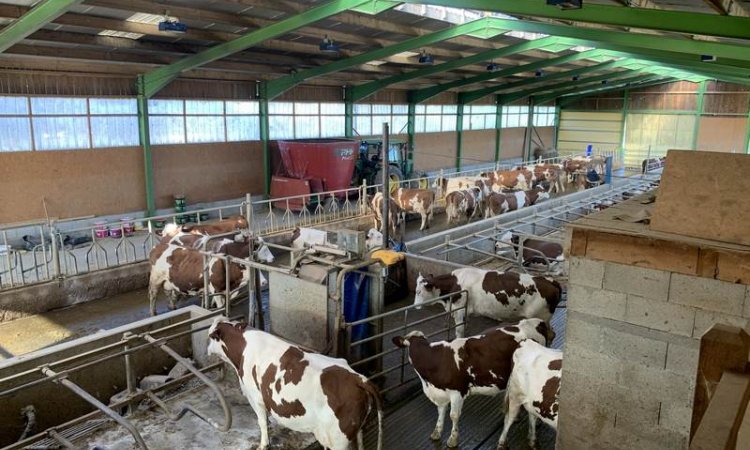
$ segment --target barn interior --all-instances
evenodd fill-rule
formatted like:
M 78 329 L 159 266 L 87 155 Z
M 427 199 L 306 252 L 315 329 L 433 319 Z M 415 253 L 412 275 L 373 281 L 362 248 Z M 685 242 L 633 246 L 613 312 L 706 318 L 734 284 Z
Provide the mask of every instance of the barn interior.
M 750 0 L 129 0 L 0 0 L 0 450 L 62 448 L 257 448 L 261 441 L 259 422 L 233 365 L 207 353 L 210 329 L 217 317 L 240 321 L 310 352 L 340 358 L 374 385 L 383 401 L 383 449 L 448 448 L 451 418 L 437 440 L 431 436 L 438 413 L 407 350 L 392 340 L 420 330 L 431 342 L 450 341 L 453 346 L 524 318 L 542 317 L 556 334 L 546 345 L 564 360 L 548 414 L 530 403 L 510 427 L 509 449 L 531 449 L 530 421 L 538 417 L 536 447 L 544 449 L 750 449 L 750 221 L 746 220 L 750 141 Z M 479 312 L 481 301 L 507 302 L 480 282 L 458 282 L 451 290 L 424 297 L 424 280 L 465 270 L 556 282 L 560 293 L 545 315 Z M 498 395 L 469 395 L 464 405 L 458 449 L 494 449 L 506 424 L 505 383 Z M 314 434 L 289 429 L 271 414 L 270 449 L 322 449 Z M 378 448 L 377 422 L 371 417 L 363 427 L 363 449 Z M 177 254 L 189 254 L 195 264 L 177 263 Z

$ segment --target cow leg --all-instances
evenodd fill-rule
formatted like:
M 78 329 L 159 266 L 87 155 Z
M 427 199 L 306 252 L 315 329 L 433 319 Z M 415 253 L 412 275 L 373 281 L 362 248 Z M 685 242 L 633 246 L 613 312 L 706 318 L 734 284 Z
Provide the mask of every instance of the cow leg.
M 450 436 L 447 442 L 447 447 L 454 448 L 458 446 L 459 438 L 459 433 L 458 424 L 460 417 L 462 409 L 464 398 L 457 392 L 451 395 L 451 405 L 450 416 L 452 423 L 452 428 Z
M 256 450 L 266 450 L 269 444 L 267 411 L 265 409 L 262 405 L 255 405 L 254 402 L 250 402 L 252 407 L 255 412 L 257 417 L 261 435 L 261 439 L 259 444 Z
M 498 441 L 497 450 L 507 450 L 507 436 L 510 428 L 516 418 L 521 406 L 520 402 L 513 398 L 512 392 L 514 388 L 511 386 L 512 380 L 510 380 L 506 389 L 504 409 L 504 423 L 503 430 Z
M 465 330 L 465 316 L 466 314 L 464 309 L 460 309 L 452 313 L 455 329 L 455 338 L 463 338 Z
M 151 282 L 149 285 L 149 294 L 148 292 L 149 297 L 150 315 L 155 317 L 156 313 L 156 302 L 163 283 L 161 282 Z
M 421 224 L 420 231 L 424 231 L 426 227 L 427 221 L 427 214 L 425 213 L 421 213 Z
M 441 404 L 437 404 L 438 413 L 438 417 L 436 425 L 434 430 L 430 436 L 430 440 L 440 440 L 442 435 L 445 418 L 445 414 L 448 405 L 448 401 Z
M 535 415 L 530 412 L 528 412 L 529 429 L 528 436 L 529 441 L 529 445 L 531 449 L 536 449 L 536 424 L 537 420 Z
M 357 434 L 357 446 L 358 450 L 365 450 L 363 438 L 363 433 L 362 429 L 360 429 Z

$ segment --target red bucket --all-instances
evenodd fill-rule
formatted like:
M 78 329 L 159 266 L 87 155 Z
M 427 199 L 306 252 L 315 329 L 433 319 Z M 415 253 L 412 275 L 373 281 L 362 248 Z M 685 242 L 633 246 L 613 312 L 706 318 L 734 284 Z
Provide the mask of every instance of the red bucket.
M 105 221 L 96 221 L 98 222 L 94 222 L 95 230 L 94 228 L 95 236 L 98 238 L 104 238 L 108 236 L 109 235 L 109 231 Z
M 121 220 L 123 231 L 126 236 L 131 236 L 134 232 L 134 219 L 131 217 L 122 217 Z
M 109 230 L 109 236 L 113 238 L 121 238 L 122 236 L 122 230 L 123 229 L 114 227 Z

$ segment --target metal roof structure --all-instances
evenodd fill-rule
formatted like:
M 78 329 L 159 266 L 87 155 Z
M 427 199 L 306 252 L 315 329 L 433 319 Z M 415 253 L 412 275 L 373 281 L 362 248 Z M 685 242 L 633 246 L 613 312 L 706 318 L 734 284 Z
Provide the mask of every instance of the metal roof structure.
M 412 99 L 417 103 L 446 90 L 459 92 L 466 103 L 496 93 L 508 100 L 534 94 L 547 101 L 559 94 L 602 90 L 595 83 L 612 79 L 605 89 L 679 79 L 694 81 L 712 79 L 745 84 L 750 82 L 750 1 L 720 0 L 586 0 L 580 10 L 562 10 L 545 4 L 544 0 L 409 0 L 402 2 L 379 0 L 288 1 L 244 0 L 15 0 L 0 2 L 0 23 L 7 24 L 0 32 L 0 58 L 65 62 L 94 73 L 115 68 L 132 75 L 140 74 L 142 94 L 149 98 L 177 77 L 261 80 L 261 97 L 271 99 L 301 83 L 346 86 L 349 100 L 359 101 L 383 88 L 410 89 Z M 177 18 L 189 27 L 186 33 L 161 32 L 156 25 L 166 17 Z M 318 44 L 327 36 L 341 48 L 337 55 L 321 51 Z M 436 58 L 429 67 L 417 61 L 422 50 Z M 495 70 L 488 72 L 487 64 L 494 63 Z

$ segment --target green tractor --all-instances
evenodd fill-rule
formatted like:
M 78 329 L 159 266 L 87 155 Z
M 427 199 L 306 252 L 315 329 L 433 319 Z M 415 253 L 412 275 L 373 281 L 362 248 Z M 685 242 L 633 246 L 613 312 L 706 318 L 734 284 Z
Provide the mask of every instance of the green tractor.
M 390 180 L 389 191 L 393 192 L 400 187 L 421 188 L 428 189 L 428 181 L 424 172 L 414 172 L 413 167 L 413 162 L 408 152 L 408 145 L 407 141 L 391 140 L 389 144 L 388 163 L 389 161 L 388 173 Z M 368 139 L 360 142 L 359 158 L 356 163 L 353 181 L 356 185 L 361 185 L 364 180 L 369 185 L 382 183 L 382 155 L 383 143 L 381 139 Z M 401 186 L 401 180 L 414 180 L 407 186 Z

